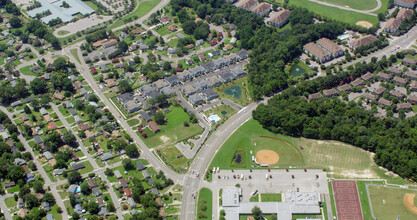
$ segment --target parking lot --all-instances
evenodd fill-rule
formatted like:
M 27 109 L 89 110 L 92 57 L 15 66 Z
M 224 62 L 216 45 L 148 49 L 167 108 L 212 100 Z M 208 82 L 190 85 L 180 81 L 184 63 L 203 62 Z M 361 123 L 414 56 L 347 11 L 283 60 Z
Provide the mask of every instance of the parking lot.
M 301 192 L 317 192 L 327 194 L 329 194 L 326 174 L 321 170 L 307 170 L 306 172 L 302 169 L 289 169 L 288 172 L 285 170 L 270 170 L 270 172 L 266 170 L 253 170 L 251 173 L 250 170 L 234 170 L 234 173 L 230 170 L 220 170 L 220 172 L 213 175 L 212 184 L 222 186 L 235 186 L 236 184 L 240 184 L 242 191 L 242 198 L 241 202 L 249 202 L 250 194 L 256 190 L 260 193 L 282 193 L 289 190 L 293 191 L 297 191 L 297 189 Z M 243 173 L 243 180 L 240 178 Z M 266 175 L 268 175 L 268 180 L 266 179 Z

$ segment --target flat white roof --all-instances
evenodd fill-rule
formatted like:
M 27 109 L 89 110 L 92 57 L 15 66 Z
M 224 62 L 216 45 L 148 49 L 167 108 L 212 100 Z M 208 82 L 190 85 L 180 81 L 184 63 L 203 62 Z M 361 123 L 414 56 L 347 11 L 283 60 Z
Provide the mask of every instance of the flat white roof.
M 94 10 L 80 0 L 69 0 L 65 1 L 71 6 L 68 8 L 61 7 L 63 0 L 37 0 L 42 6 L 34 9 L 27 12 L 30 17 L 36 17 L 36 14 L 41 13 L 48 10 L 51 12 L 51 15 L 41 18 L 44 23 L 48 23 L 51 20 L 59 17 L 64 23 L 69 22 L 73 19 L 73 15 L 80 13 L 84 15 L 86 14 L 90 14 L 94 13 Z

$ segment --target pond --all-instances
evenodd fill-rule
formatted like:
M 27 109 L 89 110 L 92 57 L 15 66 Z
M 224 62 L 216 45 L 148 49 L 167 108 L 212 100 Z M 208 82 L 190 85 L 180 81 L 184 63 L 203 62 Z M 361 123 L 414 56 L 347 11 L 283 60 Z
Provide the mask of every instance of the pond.
M 293 66 L 290 72 L 290 76 L 291 75 L 295 77 L 300 75 L 306 72 L 306 70 L 302 67 L 297 64 L 298 65 Z
M 221 111 L 221 114 L 226 115 L 227 113 L 227 111 Z
M 236 85 L 236 86 L 231 87 L 225 90 L 224 91 L 225 94 L 231 96 L 236 97 L 234 98 L 240 99 L 241 95 L 241 87 L 240 85 Z

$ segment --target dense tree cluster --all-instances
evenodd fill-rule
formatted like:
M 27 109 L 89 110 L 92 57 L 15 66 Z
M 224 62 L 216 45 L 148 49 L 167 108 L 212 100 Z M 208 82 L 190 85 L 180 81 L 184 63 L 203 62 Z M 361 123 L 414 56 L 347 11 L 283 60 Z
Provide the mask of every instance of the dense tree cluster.
M 337 98 L 329 99 L 325 98 L 317 101 L 308 102 L 300 96 L 309 94 L 332 88 L 342 84 L 347 83 L 368 72 L 378 72 L 396 62 L 397 57 L 403 57 L 404 53 L 398 53 L 388 58 L 384 57 L 378 61 L 374 57 L 370 63 L 357 63 L 354 67 L 350 67 L 348 72 L 342 71 L 337 74 L 319 78 L 309 81 L 304 81 L 296 86 L 289 88 L 269 101 L 268 105 L 261 104 L 253 113 L 253 118 L 260 122 L 263 127 L 273 132 L 300 137 L 342 141 L 376 153 L 375 160 L 377 164 L 395 172 L 404 177 L 416 179 L 417 159 L 415 147 L 417 143 L 415 137 L 417 121 L 415 117 L 405 120 L 389 118 L 382 120 L 373 116 L 374 111 L 367 111 L 354 102 L 346 104 Z
M 58 39 L 53 35 L 50 29 L 48 29 L 48 27 L 39 20 L 31 20 L 31 22 L 26 25 L 26 29 L 28 33 L 31 33 L 40 38 L 44 39 L 50 43 L 54 48 L 58 50 L 61 49 L 60 43 Z

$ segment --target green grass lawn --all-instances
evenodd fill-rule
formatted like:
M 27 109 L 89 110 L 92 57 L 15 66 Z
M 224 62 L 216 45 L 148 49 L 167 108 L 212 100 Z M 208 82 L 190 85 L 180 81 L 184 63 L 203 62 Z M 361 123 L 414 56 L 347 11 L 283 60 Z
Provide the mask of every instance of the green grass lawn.
M 213 114 L 215 114 L 219 116 L 222 120 L 215 125 L 219 125 L 221 124 L 229 118 L 236 113 L 236 110 L 227 105 L 224 105 L 224 104 L 209 110 L 205 112 L 204 113 L 205 116 L 208 117 Z M 222 112 L 227 112 L 226 114 L 222 114 Z
M 78 63 L 82 63 L 80 61 L 80 59 L 78 55 L 78 49 L 74 48 L 75 49 L 71 49 L 70 52 L 74 58 L 75 58 Z
M 220 99 L 221 98 L 226 98 L 231 100 L 242 106 L 244 106 L 248 105 L 251 101 L 249 94 L 249 91 L 247 87 L 247 77 L 244 77 L 222 85 L 216 88 L 214 88 L 214 91 L 218 93 Z M 239 85 L 240 85 L 241 89 L 241 95 L 239 99 L 231 95 L 224 94 L 224 90 Z
M 344 10 L 337 8 L 327 6 L 312 2 L 308 0 L 290 0 L 289 5 L 295 5 L 301 7 L 303 7 L 309 9 L 309 10 L 326 17 L 340 21 L 346 22 L 351 24 L 355 24 L 359 21 L 367 21 L 375 25 L 378 23 L 378 18 L 375 16 L 368 15 L 351 11 Z M 332 1 L 336 1 L 338 0 L 334 0 Z
M 255 194 L 257 195 L 251 197 L 250 200 L 250 202 L 259 202 L 259 193 Z
M 382 186 L 376 186 L 370 185 L 369 190 L 370 198 L 375 217 L 380 220 L 387 220 L 396 219 L 398 215 L 403 219 L 417 219 L 417 215 L 409 211 L 405 206 L 403 202 L 406 193 L 417 194 L 417 191 L 404 189 L 386 187 Z M 416 199 L 414 199 L 414 203 L 416 206 Z
M 71 32 L 65 30 L 61 30 L 56 33 L 60 36 L 61 36 L 65 35 Z
M 5 203 L 8 208 L 15 207 L 17 205 L 17 201 L 14 200 L 14 197 L 9 197 L 7 198 L 6 198 L 4 202 L 5 202 Z
M 35 73 L 31 71 L 30 72 L 31 65 L 30 65 L 20 68 L 19 72 L 20 71 L 23 75 L 36 76 L 36 77 L 39 75 Z
M 93 167 L 89 161 L 83 161 L 83 162 L 85 166 L 85 168 L 84 168 L 80 170 L 79 169 L 80 174 L 83 174 L 88 173 L 92 171 L 93 171 Z
M 167 35 L 171 33 L 172 32 L 168 30 L 167 27 L 168 26 L 165 26 L 160 28 L 157 30 L 157 34 L 158 33 L 162 36 L 163 36 Z
M 366 190 L 366 184 L 384 184 L 384 182 L 380 181 L 381 182 L 362 181 L 357 181 L 357 186 L 360 200 L 361 204 L 362 212 L 365 219 L 372 219 L 372 217 L 369 200 Z
M 168 166 L 172 167 L 174 171 L 182 173 L 183 172 L 187 170 L 188 170 L 190 160 L 183 156 L 179 158 L 176 156 L 182 154 L 175 146 L 171 145 L 168 146 L 166 146 L 159 150 L 160 154 L 160 156 L 165 162 Z
M 137 119 L 133 119 L 128 121 L 127 122 L 129 126 L 134 126 L 138 124 L 139 124 L 139 120 Z
M 124 24 L 124 21 L 122 20 L 127 19 L 134 18 L 135 16 L 138 18 L 140 18 L 147 14 L 150 10 L 156 6 L 161 0 L 152 0 L 150 1 L 146 1 L 139 3 L 139 5 L 136 10 L 131 13 L 123 18 L 123 19 L 119 19 L 108 28 L 111 29 L 112 29 L 120 26 Z
M 373 9 L 377 7 L 377 1 L 375 0 L 321 0 L 319 1 L 335 4 L 346 7 L 361 10 L 369 10 Z
M 199 192 L 198 201 L 198 209 L 197 213 L 198 219 L 212 219 L 212 192 L 210 189 L 206 188 L 202 188 Z M 202 210 L 202 206 L 206 206 L 206 210 L 204 211 Z M 203 215 L 199 215 L 202 211 Z
M 282 201 L 282 197 L 281 193 L 264 193 L 260 195 L 262 203 L 263 202 L 280 202 Z
M 278 153 L 280 158 L 276 165 L 281 166 L 298 165 L 296 166 L 304 165 L 304 161 L 299 151 L 293 145 L 277 140 L 270 138 L 261 138 L 262 135 L 280 138 L 290 143 L 292 142 L 287 137 L 280 135 L 276 135 L 262 128 L 262 127 L 256 120 L 249 120 L 236 131 L 224 144 L 214 158 L 210 166 L 220 167 L 222 169 L 229 169 L 236 168 L 249 169 L 254 162 L 252 162 L 252 157 L 255 156 L 257 150 L 267 149 L 272 150 Z M 234 159 L 236 152 L 239 152 L 241 157 L 241 163 L 237 163 Z M 252 151 L 252 155 L 249 153 Z
M 148 129 L 143 130 L 148 134 L 148 138 L 144 138 L 140 136 L 144 141 L 148 147 L 152 148 L 158 146 L 165 146 L 175 144 L 179 142 L 194 136 L 202 132 L 204 130 L 197 124 L 191 124 L 191 122 L 189 127 L 185 127 L 184 124 L 185 121 L 189 121 L 190 116 L 180 107 L 170 106 L 171 111 L 165 115 L 167 118 L 167 125 L 159 125 L 161 131 L 155 134 Z

